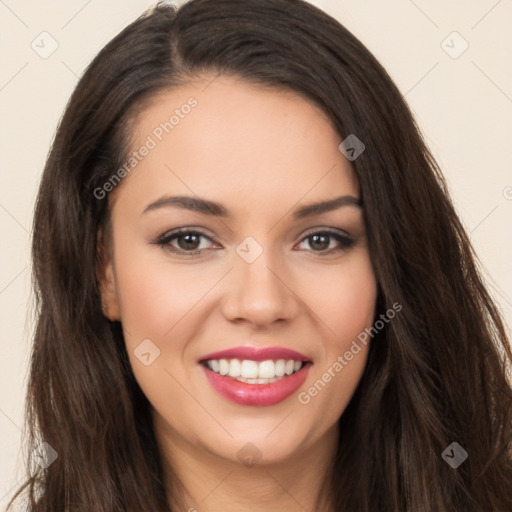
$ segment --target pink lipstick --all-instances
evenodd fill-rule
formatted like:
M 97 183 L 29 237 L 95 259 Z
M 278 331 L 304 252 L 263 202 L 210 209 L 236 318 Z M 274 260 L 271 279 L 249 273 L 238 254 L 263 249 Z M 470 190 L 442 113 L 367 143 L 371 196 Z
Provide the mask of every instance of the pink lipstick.
M 274 359 L 278 359 L 307 361 L 311 360 L 308 357 L 294 350 L 278 347 L 272 347 L 260 348 L 248 346 L 241 346 L 212 353 L 211 353 L 201 357 L 200 361 L 212 359 L 230 359 L 234 358 L 241 359 L 247 359 L 256 361 L 260 361 Z
M 312 362 L 307 356 L 296 351 L 279 347 L 258 348 L 254 347 L 243 346 L 208 354 L 199 359 L 207 378 L 212 387 L 224 398 L 241 405 L 264 406 L 274 405 L 283 401 L 299 389 L 305 380 Z

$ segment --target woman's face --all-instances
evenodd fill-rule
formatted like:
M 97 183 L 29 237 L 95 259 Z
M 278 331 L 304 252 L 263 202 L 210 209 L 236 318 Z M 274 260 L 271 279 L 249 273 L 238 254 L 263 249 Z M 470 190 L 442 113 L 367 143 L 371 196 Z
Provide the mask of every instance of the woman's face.
M 375 311 L 376 283 L 369 256 L 357 181 L 346 157 L 337 148 L 342 141 L 320 110 L 293 92 L 260 88 L 232 77 L 208 78 L 159 95 L 137 119 L 126 175 L 109 197 L 112 210 L 112 249 L 106 260 L 101 290 L 111 317 L 121 320 L 126 346 L 135 377 L 153 407 L 157 433 L 171 451 L 174 445 L 230 460 L 273 462 L 288 460 L 308 449 L 316 449 L 336 432 L 336 424 L 355 391 L 366 363 L 368 347 L 358 342 L 359 352 L 353 348 L 359 334 L 372 325 Z

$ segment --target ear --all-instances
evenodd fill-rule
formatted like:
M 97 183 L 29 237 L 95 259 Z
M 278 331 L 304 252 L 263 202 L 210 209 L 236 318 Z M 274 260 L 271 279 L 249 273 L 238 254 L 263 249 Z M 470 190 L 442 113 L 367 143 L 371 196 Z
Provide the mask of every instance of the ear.
M 110 242 L 102 229 L 99 229 L 97 237 L 97 266 L 96 271 L 100 294 L 101 296 L 103 313 L 106 318 L 111 321 L 120 321 L 120 312 L 113 261 L 111 246 Z

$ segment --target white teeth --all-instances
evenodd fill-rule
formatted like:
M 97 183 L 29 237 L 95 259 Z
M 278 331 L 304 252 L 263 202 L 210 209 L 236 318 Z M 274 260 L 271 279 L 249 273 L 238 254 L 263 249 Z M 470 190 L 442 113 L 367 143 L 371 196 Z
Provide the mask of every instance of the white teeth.
M 234 359 L 229 362 L 229 370 L 228 375 L 231 377 L 240 377 L 241 375 L 241 364 L 239 360 L 238 359 Z
M 259 365 L 256 361 L 248 360 L 243 360 L 241 364 L 241 371 L 240 373 L 241 377 L 248 379 L 251 378 L 258 378 L 258 369 Z
M 284 376 L 285 372 L 285 360 L 281 359 L 277 361 L 276 360 L 275 369 L 275 375 L 279 377 L 280 377 Z
M 219 372 L 221 375 L 225 375 L 228 373 L 229 369 L 229 364 L 227 360 L 226 359 L 223 359 L 219 360 Z
M 227 359 L 221 359 L 219 360 L 208 360 L 206 363 L 211 370 L 222 375 L 226 375 L 242 382 L 246 382 L 252 384 L 265 384 L 273 382 L 287 375 L 291 375 L 301 369 L 303 365 L 303 361 L 286 360 L 282 359 L 276 360 L 267 360 L 259 362 L 251 360 Z
M 279 380 L 281 379 L 277 377 L 275 377 L 267 379 L 260 378 L 254 379 L 246 379 L 242 377 L 238 377 L 236 380 L 247 383 L 252 384 L 267 384 L 275 382 Z
M 259 378 L 264 378 L 266 379 L 271 378 L 275 376 L 275 365 L 273 361 L 271 360 L 267 360 L 259 363 L 258 374 Z

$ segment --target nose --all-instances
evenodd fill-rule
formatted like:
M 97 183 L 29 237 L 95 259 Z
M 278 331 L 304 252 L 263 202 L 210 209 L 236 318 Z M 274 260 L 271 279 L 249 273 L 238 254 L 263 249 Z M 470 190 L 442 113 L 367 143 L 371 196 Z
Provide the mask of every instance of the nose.
M 299 300 L 292 283 L 286 282 L 286 273 L 276 267 L 276 262 L 267 257 L 268 251 L 264 251 L 254 262 L 248 263 L 236 255 L 235 268 L 230 273 L 228 289 L 223 304 L 223 314 L 228 320 L 240 323 L 244 321 L 258 327 L 268 326 L 290 320 L 297 315 L 300 308 Z

